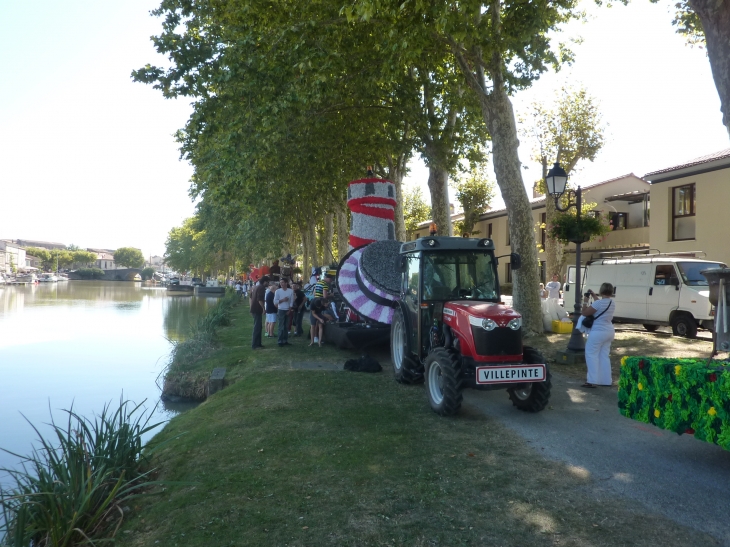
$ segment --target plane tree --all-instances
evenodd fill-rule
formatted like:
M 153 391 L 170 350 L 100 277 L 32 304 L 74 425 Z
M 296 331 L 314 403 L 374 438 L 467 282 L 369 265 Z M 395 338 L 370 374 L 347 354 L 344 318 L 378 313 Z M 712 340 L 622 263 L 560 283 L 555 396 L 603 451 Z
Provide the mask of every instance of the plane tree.
M 551 66 L 557 68 L 570 58 L 570 52 L 560 45 L 552 46 L 549 33 L 576 15 L 576 0 L 567 0 L 505 3 L 497 1 L 466 0 L 458 3 L 448 0 L 418 1 L 356 0 L 343 5 L 343 12 L 353 19 L 376 20 L 383 35 L 390 37 L 393 53 L 407 63 L 435 44 L 442 45 L 460 70 L 464 87 L 469 89 L 479 103 L 482 117 L 490 136 L 494 170 L 499 188 L 507 209 L 512 250 L 521 254 L 523 267 L 514 274 L 514 305 L 522 314 L 526 333 L 542 332 L 542 321 L 538 291 L 538 261 L 530 203 L 525 189 L 518 152 L 519 142 L 515 117 L 510 96 L 521 89 L 526 88 Z

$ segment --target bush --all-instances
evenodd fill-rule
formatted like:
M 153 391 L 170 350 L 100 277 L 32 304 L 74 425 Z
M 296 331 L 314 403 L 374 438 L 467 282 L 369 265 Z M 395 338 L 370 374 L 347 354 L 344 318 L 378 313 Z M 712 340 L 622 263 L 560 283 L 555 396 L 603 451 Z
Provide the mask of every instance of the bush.
M 63 428 L 51 420 L 52 440 L 39 436 L 40 447 L 24 458 L 22 470 L 2 469 L 14 484 L 0 489 L 0 506 L 2 510 L 0 521 L 0 536 L 4 545 L 25 546 L 93 544 L 93 540 L 114 536 L 123 518 L 122 506 L 138 493 L 141 488 L 150 484 L 149 477 L 153 470 L 146 470 L 149 454 L 143 455 L 141 436 L 161 424 L 149 425 L 149 416 L 126 401 L 121 401 L 118 409 L 112 413 L 109 406 L 105 406 L 100 416 L 91 421 L 67 409 L 68 422 Z
M 676 359 L 641 357 L 623 357 L 621 363 L 618 397 L 620 413 L 626 417 L 681 434 L 688 433 L 701 440 L 719 445 L 726 450 L 730 450 L 730 367 L 724 362 L 689 359 Z
M 507 295 L 512 296 L 513 290 L 513 284 L 511 283 L 501 283 L 500 285 L 500 289 L 501 295 Z
M 156 270 L 152 267 L 146 267 L 148 268 L 144 268 L 141 272 L 141 276 L 143 280 L 147 280 L 152 279 L 153 276 Z
M 78 275 L 83 279 L 100 279 L 105 276 L 105 272 L 98 268 L 84 268 L 76 270 L 77 275 Z

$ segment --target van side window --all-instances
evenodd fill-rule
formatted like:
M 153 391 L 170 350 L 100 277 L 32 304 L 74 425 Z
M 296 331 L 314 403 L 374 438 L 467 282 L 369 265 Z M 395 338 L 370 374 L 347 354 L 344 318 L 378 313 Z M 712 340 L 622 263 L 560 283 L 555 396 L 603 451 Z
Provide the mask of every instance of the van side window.
M 670 280 L 677 277 L 676 271 L 673 265 L 657 265 L 656 268 L 654 281 L 654 285 L 671 285 Z

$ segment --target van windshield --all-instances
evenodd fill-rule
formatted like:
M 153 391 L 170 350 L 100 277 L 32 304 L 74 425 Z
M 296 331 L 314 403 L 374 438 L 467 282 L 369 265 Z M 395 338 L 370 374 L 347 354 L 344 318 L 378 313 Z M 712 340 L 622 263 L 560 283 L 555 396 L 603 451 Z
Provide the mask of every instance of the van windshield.
M 708 280 L 699 272 L 703 270 L 715 268 L 724 268 L 728 267 L 724 263 L 690 262 L 679 262 L 678 265 L 684 284 L 691 286 L 708 286 Z

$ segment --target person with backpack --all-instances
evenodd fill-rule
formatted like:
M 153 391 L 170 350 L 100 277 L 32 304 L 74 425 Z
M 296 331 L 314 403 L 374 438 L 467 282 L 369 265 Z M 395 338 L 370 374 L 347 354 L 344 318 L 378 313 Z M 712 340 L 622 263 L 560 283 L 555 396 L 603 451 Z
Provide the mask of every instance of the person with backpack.
M 597 299 L 597 295 L 590 290 L 584 295 L 582 311 L 582 318 L 579 322 L 579 327 L 589 333 L 585 348 L 585 354 L 587 369 L 587 380 L 581 387 L 594 389 L 597 385 L 606 386 L 612 386 L 612 375 L 610 359 L 611 344 L 615 336 L 615 331 L 612 323 L 615 307 L 613 299 L 614 286 L 610 283 L 603 283 L 600 287 L 599 291 L 601 299 Z M 589 306 L 588 301 L 591 296 L 595 299 Z

